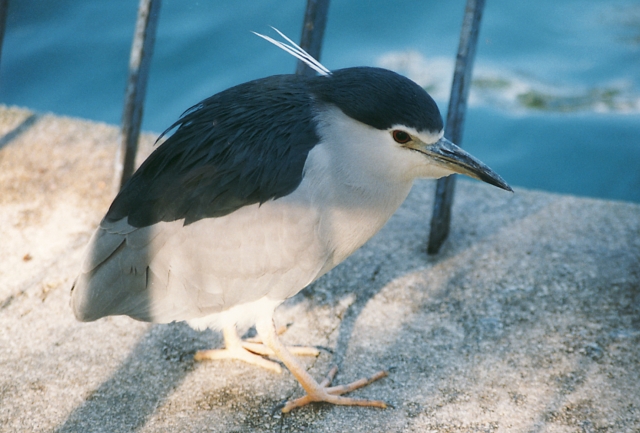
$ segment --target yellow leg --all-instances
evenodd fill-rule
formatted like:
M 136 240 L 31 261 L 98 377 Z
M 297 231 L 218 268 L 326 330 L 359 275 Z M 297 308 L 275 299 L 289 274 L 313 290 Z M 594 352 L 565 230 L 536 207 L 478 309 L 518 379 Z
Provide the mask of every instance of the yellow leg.
M 266 369 L 280 374 L 282 370 L 278 363 L 263 358 L 263 356 L 274 356 L 274 352 L 263 344 L 255 340 L 249 341 L 244 341 L 240 339 L 234 326 L 223 328 L 223 333 L 225 348 L 223 349 L 204 350 L 196 352 L 193 360 L 198 361 L 224 359 L 234 359 L 243 361 Z M 293 346 L 290 349 L 293 354 L 300 356 L 319 356 L 318 349 L 311 347 L 301 347 Z
M 266 319 L 258 322 L 256 328 L 265 345 L 271 349 L 278 358 L 282 361 L 306 392 L 306 395 L 298 399 L 287 402 L 281 412 L 285 413 L 312 402 L 325 402 L 340 405 L 362 406 L 384 408 L 388 407 L 383 401 L 355 399 L 341 396 L 341 395 L 367 385 L 383 377 L 387 376 L 387 372 L 381 371 L 370 377 L 362 379 L 347 385 L 328 387 L 337 372 L 337 367 L 333 368 L 322 383 L 318 383 L 311 376 L 279 340 L 272 319 Z
M 237 333 L 235 327 L 228 327 L 223 329 L 223 333 L 225 348 L 223 349 L 204 350 L 196 352 L 193 360 L 197 361 L 227 359 L 234 359 L 243 361 L 266 369 L 280 374 L 282 370 L 278 363 L 266 359 L 249 351 L 243 347 L 243 343 Z
M 274 352 L 263 343 L 259 335 L 258 336 L 242 340 L 242 346 L 251 352 L 265 356 L 275 356 Z M 287 348 L 293 355 L 300 356 L 318 356 L 320 352 L 316 347 L 310 346 L 287 346 Z M 277 335 L 282 335 L 287 331 L 288 327 L 286 324 L 277 328 L 276 331 Z

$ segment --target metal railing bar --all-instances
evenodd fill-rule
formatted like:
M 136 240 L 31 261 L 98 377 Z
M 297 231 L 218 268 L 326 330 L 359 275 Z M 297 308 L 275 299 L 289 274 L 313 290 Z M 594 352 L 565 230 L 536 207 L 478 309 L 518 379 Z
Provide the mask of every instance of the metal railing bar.
M 132 46 L 129 65 L 129 74 L 125 97 L 121 131 L 121 142 L 116 160 L 116 164 L 114 176 L 114 181 L 118 191 L 133 174 L 144 107 L 144 102 L 149 72 L 160 10 L 161 0 L 140 0 L 136 25 Z
M 468 0 L 466 4 L 455 67 L 454 75 L 446 120 L 445 137 L 460 146 L 462 141 L 464 121 L 478 37 L 485 0 Z M 436 190 L 427 249 L 428 254 L 437 254 L 448 235 L 450 230 L 451 214 L 455 185 L 456 176 L 452 175 L 438 180 Z
M 320 57 L 330 1 L 328 0 L 308 0 L 303 23 L 300 46 L 318 61 L 320 61 Z M 314 76 L 317 73 L 303 62 L 299 60 L 297 64 L 296 73 L 298 75 Z
M 1 58 L 3 42 L 5 33 L 8 9 L 9 0 L 0 0 L 0 60 Z

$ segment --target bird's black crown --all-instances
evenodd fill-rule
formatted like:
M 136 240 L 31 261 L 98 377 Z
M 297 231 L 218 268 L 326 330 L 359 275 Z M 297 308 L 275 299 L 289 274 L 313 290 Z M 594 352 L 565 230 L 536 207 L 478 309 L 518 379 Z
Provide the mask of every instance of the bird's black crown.
M 406 77 L 385 69 L 369 67 L 354 67 L 333 71 L 332 75 L 316 77 L 310 82 L 310 87 L 319 100 L 336 105 L 347 115 L 352 118 L 378 129 L 387 129 L 395 125 L 404 125 L 420 131 L 437 132 L 443 129 L 443 121 L 436 103 L 424 89 Z

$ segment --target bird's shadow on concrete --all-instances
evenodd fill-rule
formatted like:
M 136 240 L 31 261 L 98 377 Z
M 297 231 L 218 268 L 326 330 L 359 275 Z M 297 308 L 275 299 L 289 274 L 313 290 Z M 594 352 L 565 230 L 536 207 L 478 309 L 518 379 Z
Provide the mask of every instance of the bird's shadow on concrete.
M 155 325 L 143 336 L 112 376 L 104 382 L 85 399 L 84 403 L 75 409 L 55 433 L 136 431 L 143 427 L 149 418 L 189 373 L 194 367 L 193 354 L 198 346 L 206 346 L 207 333 L 198 333 L 183 323 L 173 323 L 168 325 Z

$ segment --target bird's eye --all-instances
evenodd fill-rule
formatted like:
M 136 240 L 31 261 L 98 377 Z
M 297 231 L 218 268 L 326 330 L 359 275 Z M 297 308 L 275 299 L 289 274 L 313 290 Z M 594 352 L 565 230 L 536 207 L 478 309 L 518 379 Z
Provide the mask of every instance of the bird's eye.
M 405 144 L 411 140 L 411 136 L 406 132 L 401 130 L 392 130 L 392 135 L 395 141 L 401 144 Z

